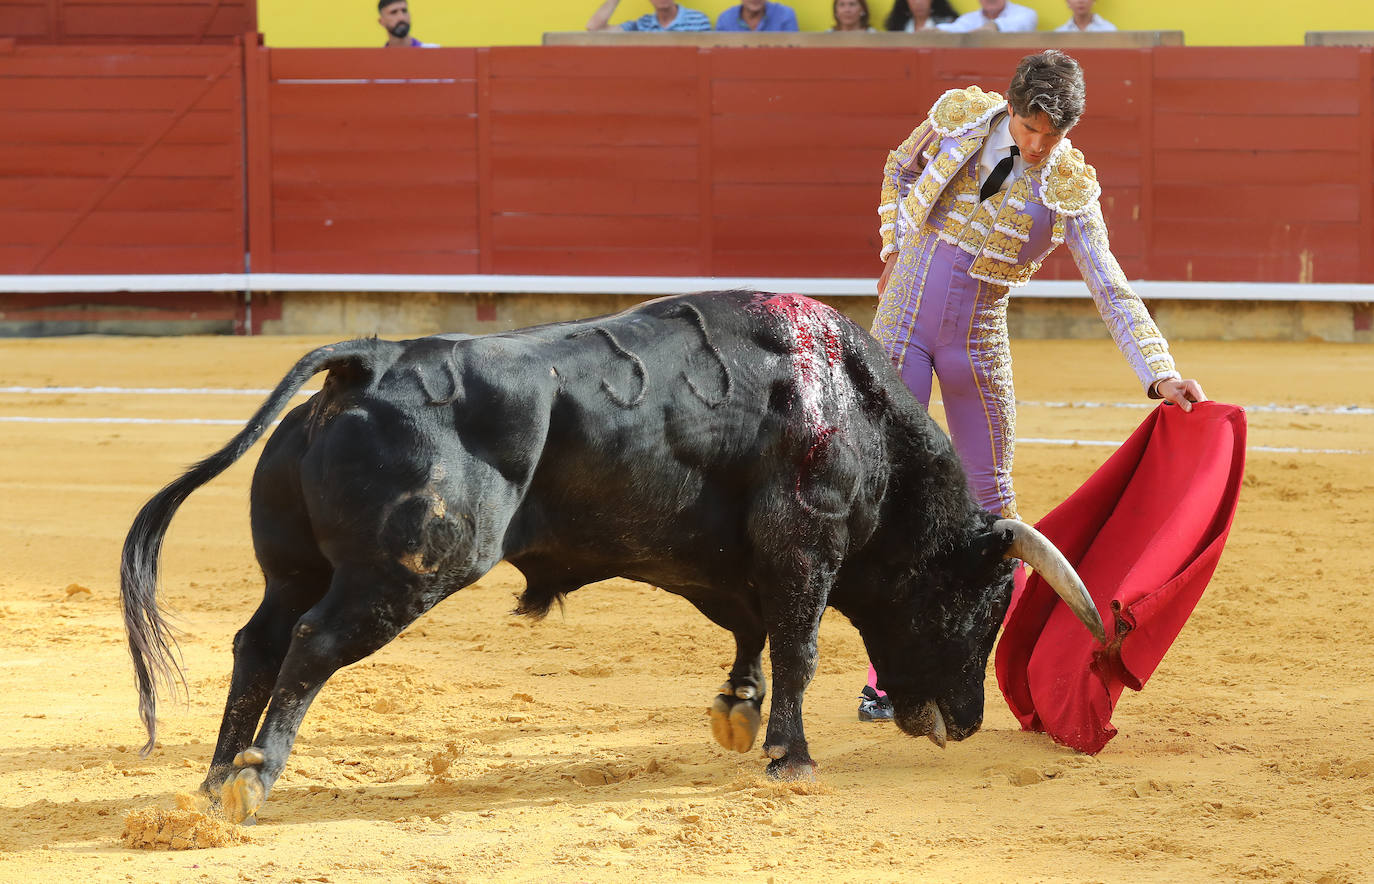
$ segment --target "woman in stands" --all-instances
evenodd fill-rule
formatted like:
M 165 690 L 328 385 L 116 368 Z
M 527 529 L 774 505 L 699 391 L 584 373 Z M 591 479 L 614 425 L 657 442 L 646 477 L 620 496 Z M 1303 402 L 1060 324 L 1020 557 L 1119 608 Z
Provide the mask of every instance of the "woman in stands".
M 886 31 L 905 31 L 910 32 L 933 29 L 938 25 L 954 21 L 959 14 L 952 8 L 948 0 L 895 0 L 894 5 L 886 20 L 885 27 Z

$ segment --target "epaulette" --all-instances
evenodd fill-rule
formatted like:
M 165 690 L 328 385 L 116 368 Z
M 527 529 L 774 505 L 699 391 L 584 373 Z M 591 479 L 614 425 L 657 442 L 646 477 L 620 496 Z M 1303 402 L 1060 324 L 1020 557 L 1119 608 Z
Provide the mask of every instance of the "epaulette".
M 934 130 L 944 137 L 958 137 L 986 123 L 1007 104 L 1001 95 L 995 92 L 985 92 L 975 85 L 964 89 L 953 89 L 944 93 L 931 108 L 929 119 Z
M 1085 214 L 1100 196 L 1101 190 L 1094 167 L 1085 161 L 1082 152 L 1072 147 L 1067 138 L 1061 142 L 1042 173 L 1040 199 L 1049 208 L 1068 217 Z

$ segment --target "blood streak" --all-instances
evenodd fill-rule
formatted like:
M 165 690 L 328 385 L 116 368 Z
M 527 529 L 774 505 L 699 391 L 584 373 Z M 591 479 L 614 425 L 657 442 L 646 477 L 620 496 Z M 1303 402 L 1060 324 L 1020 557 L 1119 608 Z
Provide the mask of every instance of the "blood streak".
M 792 363 L 795 385 L 807 424 L 806 429 L 812 443 L 803 459 L 798 477 L 797 491 L 801 494 L 803 478 L 812 471 L 837 433 L 842 434 L 844 418 L 853 404 L 854 392 L 845 375 L 843 363 L 843 348 L 837 312 L 822 303 L 794 294 L 779 294 L 762 301 L 764 307 L 783 320 L 792 337 Z

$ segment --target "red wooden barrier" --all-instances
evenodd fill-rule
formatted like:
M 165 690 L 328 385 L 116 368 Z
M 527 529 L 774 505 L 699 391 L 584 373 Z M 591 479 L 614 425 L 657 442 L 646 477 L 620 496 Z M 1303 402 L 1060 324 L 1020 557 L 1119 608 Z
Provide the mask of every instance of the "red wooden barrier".
M 0 34 L 15 38 L 25 44 L 171 44 L 234 43 L 245 33 L 257 33 L 256 0 L 0 0 Z
M 242 271 L 243 209 L 241 49 L 233 47 L 139 47 L 115 51 L 74 47 L 21 47 L 0 56 L 0 273 L 174 273 Z
M 477 273 L 478 267 L 476 51 L 456 48 L 394 53 L 384 50 L 271 50 L 253 46 L 248 58 L 249 164 L 253 172 L 250 221 L 253 271 L 392 273 Z
M 253 271 L 303 272 L 654 275 L 861 276 L 877 272 L 877 194 L 883 161 L 945 89 L 975 83 L 1003 91 L 1020 50 L 701 49 L 690 47 L 550 47 L 424 50 L 274 50 L 258 47 L 32 48 L 0 40 L 0 272 L 238 272 L 247 244 Z M 1374 282 L 1374 61 L 1368 48 L 1214 48 L 1080 51 L 1088 82 L 1088 112 L 1072 138 L 1099 170 L 1114 247 L 1129 277 L 1149 279 Z M 1078 272 L 1062 249 L 1041 275 L 1074 279 Z

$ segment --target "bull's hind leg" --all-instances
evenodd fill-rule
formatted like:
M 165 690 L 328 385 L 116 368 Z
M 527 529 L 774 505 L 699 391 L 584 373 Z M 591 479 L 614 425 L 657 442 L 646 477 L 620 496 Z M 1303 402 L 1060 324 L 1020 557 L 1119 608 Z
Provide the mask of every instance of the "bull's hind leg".
M 692 604 L 714 622 L 733 633 L 736 643 L 736 655 L 727 682 L 722 685 L 709 710 L 713 736 L 722 747 L 739 752 L 747 752 L 753 747 L 761 722 L 761 705 L 768 690 L 761 666 L 761 654 L 766 638 L 763 622 L 759 614 L 741 601 L 730 598 L 705 599 L 693 598 Z
M 432 590 L 421 577 L 400 575 L 393 569 L 339 567 L 334 575 L 327 595 L 295 623 L 287 652 L 256 740 L 233 760 L 239 771 L 226 781 L 221 791 L 225 817 L 232 822 L 251 822 L 283 770 L 305 713 L 327 679 L 341 668 L 362 659 L 385 645 L 446 594 Z
M 248 747 L 276 682 L 291 640 L 291 629 L 303 613 L 320 600 L 327 590 L 329 583 L 328 573 L 324 573 L 311 580 L 300 574 L 286 581 L 269 577 L 263 601 L 248 622 L 236 635 L 234 641 L 234 667 L 219 736 L 208 773 L 200 790 L 218 802 L 223 783 L 235 770 L 234 759 Z

